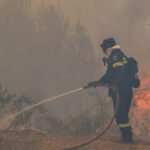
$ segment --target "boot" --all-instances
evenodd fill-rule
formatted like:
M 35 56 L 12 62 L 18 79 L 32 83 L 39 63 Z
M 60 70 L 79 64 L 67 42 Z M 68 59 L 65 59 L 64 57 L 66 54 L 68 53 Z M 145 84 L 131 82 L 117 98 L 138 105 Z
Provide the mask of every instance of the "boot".
M 130 144 L 134 144 L 132 136 L 132 131 L 131 127 L 127 127 L 123 128 L 120 128 L 121 134 L 121 140 L 123 143 Z
M 121 140 L 121 142 L 127 144 L 134 144 L 134 142 L 132 136 L 125 136 L 123 137 L 122 135 Z

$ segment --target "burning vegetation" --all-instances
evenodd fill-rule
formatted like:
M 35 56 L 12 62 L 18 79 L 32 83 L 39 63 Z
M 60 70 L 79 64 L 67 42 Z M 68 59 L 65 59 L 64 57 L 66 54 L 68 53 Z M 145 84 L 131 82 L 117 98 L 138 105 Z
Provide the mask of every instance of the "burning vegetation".
M 136 107 L 135 108 L 134 117 L 137 119 L 136 124 L 138 123 L 142 125 L 144 127 L 140 127 L 143 128 L 142 131 L 142 132 L 144 131 L 146 133 L 150 134 L 150 83 L 149 85 L 150 81 L 150 71 L 148 71 L 147 75 L 146 75 L 142 78 L 141 79 L 141 84 L 140 88 L 135 91 L 134 98 L 134 103 Z

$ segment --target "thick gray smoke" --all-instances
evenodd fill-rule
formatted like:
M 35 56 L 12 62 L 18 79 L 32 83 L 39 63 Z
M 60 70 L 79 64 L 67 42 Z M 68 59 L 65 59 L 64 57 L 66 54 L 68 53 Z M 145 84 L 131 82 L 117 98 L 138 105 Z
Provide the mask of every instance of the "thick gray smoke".
M 49 5 L 45 8 L 44 4 L 38 8 L 38 14 L 34 15 L 32 13 L 31 5 L 30 1 L 25 1 L 15 0 L 13 1 L 9 0 L 0 8 L 0 53 L 1 51 L 0 60 L 0 65 L 1 75 L 0 79 L 2 84 L 8 88 L 8 90 L 18 94 L 27 93 L 34 93 L 43 97 L 51 97 L 64 92 L 78 88 L 82 87 L 84 85 L 90 80 L 96 77 L 96 64 L 94 59 L 93 46 L 87 32 L 84 28 L 79 21 L 75 23 L 70 23 L 72 22 L 66 20 L 62 14 L 61 10 L 59 10 L 53 6 Z M 86 98 L 84 94 L 75 95 L 77 96 L 68 97 L 63 99 L 58 103 L 57 108 L 57 112 L 63 109 L 65 112 L 65 107 L 68 108 L 71 106 L 75 109 L 80 105 L 82 106 L 85 102 Z
M 64 91 L 80 87 L 90 80 L 98 79 L 104 71 L 104 68 L 101 62 L 102 54 L 98 44 L 105 38 L 110 37 L 114 37 L 121 46 L 123 51 L 128 55 L 134 56 L 139 62 L 140 69 L 141 71 L 143 65 L 149 63 L 149 48 L 148 44 L 150 36 L 150 22 L 149 17 L 150 11 L 149 9 L 150 1 L 148 0 L 143 1 L 139 0 L 111 0 L 88 0 L 84 1 L 78 0 L 9 0 L 1 0 L 0 15 L 0 67 L 1 73 L 0 77 L 1 83 L 7 87 L 9 91 L 12 91 L 17 93 L 36 92 L 43 96 L 53 96 Z M 80 99 L 78 95 L 72 99 Z M 54 4 L 52 6 L 48 4 Z
M 142 73 L 142 69 L 150 63 L 149 43 L 150 35 L 150 8 L 149 10 L 150 2 L 149 0 L 140 1 L 142 0 L 0 0 L 0 83 L 8 88 L 8 91 L 19 94 L 26 93 L 34 93 L 34 92 L 42 97 L 51 97 L 56 95 L 82 86 L 89 81 L 99 78 L 104 73 L 104 68 L 101 59 L 103 54 L 99 47 L 99 43 L 105 38 L 114 37 L 121 46 L 123 51 L 129 56 L 133 56 L 138 60 L 140 73 Z M 77 111 L 81 108 L 91 106 L 92 98 L 83 92 L 77 94 L 65 97 L 49 105 L 48 104 L 44 105 L 44 111 L 41 113 L 35 111 L 32 116 L 33 120 L 41 115 L 42 117 L 47 115 L 49 110 L 60 113 L 65 111 L 65 108 L 72 111 Z M 104 107 L 101 103 L 100 106 Z
M 110 37 L 114 37 L 121 46 L 123 51 L 129 56 L 134 56 L 138 60 L 140 69 L 140 76 L 143 71 L 143 65 L 150 63 L 149 60 L 150 55 L 149 52 L 149 47 L 148 43 L 150 38 L 150 18 L 149 20 L 150 11 L 149 7 L 150 5 L 150 1 L 148 0 L 143 1 L 139 0 L 112 0 L 114 1 L 106 0 L 83 0 L 82 2 L 79 0 L 48 0 L 42 1 L 38 0 L 38 3 L 36 0 L 32 0 L 33 4 L 35 4 L 34 11 L 42 4 L 39 2 L 55 4 L 59 8 L 63 9 L 65 17 L 75 21 L 79 19 L 83 26 L 87 28 L 94 47 L 94 51 L 97 61 L 101 58 L 102 53 L 99 47 L 99 43 L 105 38 Z M 102 68 L 97 68 L 98 72 L 101 72 Z
M 77 22 L 78 18 L 83 26 L 88 29 L 89 35 L 93 44 L 94 48 L 90 48 L 92 53 L 96 55 L 99 60 L 102 54 L 99 48 L 99 43 L 105 38 L 110 37 L 114 37 L 122 47 L 126 54 L 131 55 L 135 57 L 139 60 L 139 64 L 141 67 L 145 63 L 149 62 L 149 54 L 148 52 L 149 48 L 148 43 L 150 36 L 150 22 L 149 17 L 150 11 L 149 9 L 150 1 L 146 0 L 143 2 L 139 0 L 116 0 L 112 1 L 108 0 L 100 0 L 102 1 L 95 0 L 91 1 L 89 0 L 85 1 L 75 0 L 43 0 L 45 1 L 38 0 L 34 0 L 28 1 L 22 1 L 23 5 L 23 10 L 27 11 L 30 16 L 36 15 L 37 13 L 39 17 L 39 12 L 42 6 L 44 10 L 48 9 L 47 4 L 54 4 L 61 11 L 55 13 L 63 13 L 64 10 L 64 17 L 76 22 Z M 5 30 L 1 32 L 1 42 L 10 47 L 15 42 L 12 40 L 17 40 L 16 44 L 17 48 L 8 52 L 11 57 L 12 58 L 8 58 L 7 50 L 6 46 L 0 45 L 1 49 L 1 73 L 2 81 L 7 82 L 6 85 L 16 85 L 16 80 L 12 78 L 16 73 L 17 84 L 21 92 L 22 90 L 22 85 L 30 90 L 28 84 L 30 82 L 32 83 L 33 81 L 30 74 L 32 69 L 33 72 L 35 72 L 31 75 L 38 79 L 39 77 L 38 82 L 34 83 L 37 88 L 40 85 L 42 91 L 43 88 L 41 85 L 44 85 L 45 81 L 47 84 L 47 79 L 43 82 L 40 78 L 41 75 L 37 73 L 38 71 L 35 66 L 31 69 L 31 66 L 26 63 L 22 64 L 18 63 L 20 58 L 20 62 L 27 61 L 25 57 L 29 56 L 28 59 L 32 59 L 32 55 L 36 55 L 33 59 L 33 61 L 35 57 L 38 60 L 43 58 L 46 62 L 45 56 L 41 56 L 39 51 L 37 47 L 33 47 L 31 53 L 27 53 L 27 51 L 30 51 L 27 46 L 30 45 L 34 45 L 37 43 L 33 43 L 31 39 L 30 43 L 25 43 L 29 36 L 28 32 L 33 35 L 32 30 L 27 29 L 29 25 L 25 25 L 28 23 L 24 20 L 20 26 L 20 28 L 16 27 L 16 31 L 8 32 L 12 30 L 11 28 L 7 31 L 7 35 L 5 32 L 9 26 L 5 26 Z M 15 0 L 11 1 L 10 8 L 2 12 L 7 1 L 1 0 L 1 17 L 6 18 L 5 14 L 12 10 L 14 8 L 15 10 L 15 4 L 19 6 L 20 2 Z M 26 35 L 24 39 L 24 46 L 18 41 L 17 37 L 17 33 L 20 33 L 23 37 L 23 34 Z M 40 38 L 44 40 L 47 39 L 48 43 L 49 42 L 55 43 L 48 37 L 46 37 L 43 31 L 43 36 L 45 36 Z M 23 81 L 21 78 L 25 76 L 19 76 L 19 72 L 22 72 L 26 77 L 27 81 L 22 84 Z M 55 37 L 53 40 L 59 44 L 59 38 Z M 57 29 L 53 30 L 54 33 L 57 30 L 57 37 L 60 33 Z M 21 48 L 21 45 L 25 48 L 26 45 L 26 52 Z M 39 61 L 40 64 L 35 64 L 38 68 L 42 62 Z M 17 49 L 21 49 L 16 54 Z M 15 60 L 15 64 L 11 62 Z M 99 72 L 100 68 L 96 68 Z M 6 67 L 2 64 L 7 64 Z M 45 48 L 40 48 L 44 50 L 45 52 Z M 60 32 L 66 32 L 65 30 Z M 36 54 L 34 52 L 36 48 Z M 48 57 L 47 53 L 44 53 Z M 94 77 L 97 76 L 95 73 Z M 78 38 L 79 42 L 81 40 Z M 47 48 L 45 44 L 46 50 Z
M 122 47 L 122 49 L 127 55 L 131 55 L 137 58 L 139 62 L 140 68 L 144 64 L 149 62 L 149 47 L 148 43 L 150 38 L 150 18 L 149 20 L 150 11 L 149 7 L 150 5 L 150 1 L 148 0 L 143 1 L 139 0 L 112 0 L 114 1 L 106 0 L 88 0 L 84 1 L 76 0 L 57 0 L 57 3 L 64 9 L 65 13 L 65 15 L 71 17 L 69 18 L 75 19 L 79 17 L 84 26 L 88 29 L 96 50 L 97 54 L 100 54 L 98 44 L 105 38 L 110 37 L 114 37 Z

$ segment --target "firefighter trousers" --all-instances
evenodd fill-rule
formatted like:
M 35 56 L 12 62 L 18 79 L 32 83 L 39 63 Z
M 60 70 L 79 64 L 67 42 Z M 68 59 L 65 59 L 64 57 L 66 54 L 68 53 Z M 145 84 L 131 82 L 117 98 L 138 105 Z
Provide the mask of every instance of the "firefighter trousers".
M 129 122 L 129 116 L 128 116 L 131 103 L 133 94 L 132 88 L 130 87 L 120 87 L 119 89 L 118 87 L 119 99 L 119 103 L 118 110 L 116 116 L 116 121 L 118 125 L 121 132 L 121 134 L 122 138 L 126 140 L 127 139 L 131 138 L 132 136 L 132 130 L 131 126 Z M 113 106 L 114 104 L 114 110 L 116 107 L 117 98 L 116 100 L 116 94 L 115 92 L 112 96 Z

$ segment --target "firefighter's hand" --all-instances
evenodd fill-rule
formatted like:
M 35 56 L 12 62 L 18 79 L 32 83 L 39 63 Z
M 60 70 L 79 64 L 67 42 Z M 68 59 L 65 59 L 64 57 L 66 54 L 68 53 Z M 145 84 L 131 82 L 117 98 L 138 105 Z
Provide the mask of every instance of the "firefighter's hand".
M 86 89 L 92 87 L 96 87 L 94 82 L 96 81 L 91 81 L 93 82 L 90 82 L 82 88 Z
M 98 83 L 97 81 L 92 81 L 87 84 L 88 87 L 92 87 L 96 88 L 96 87 Z

